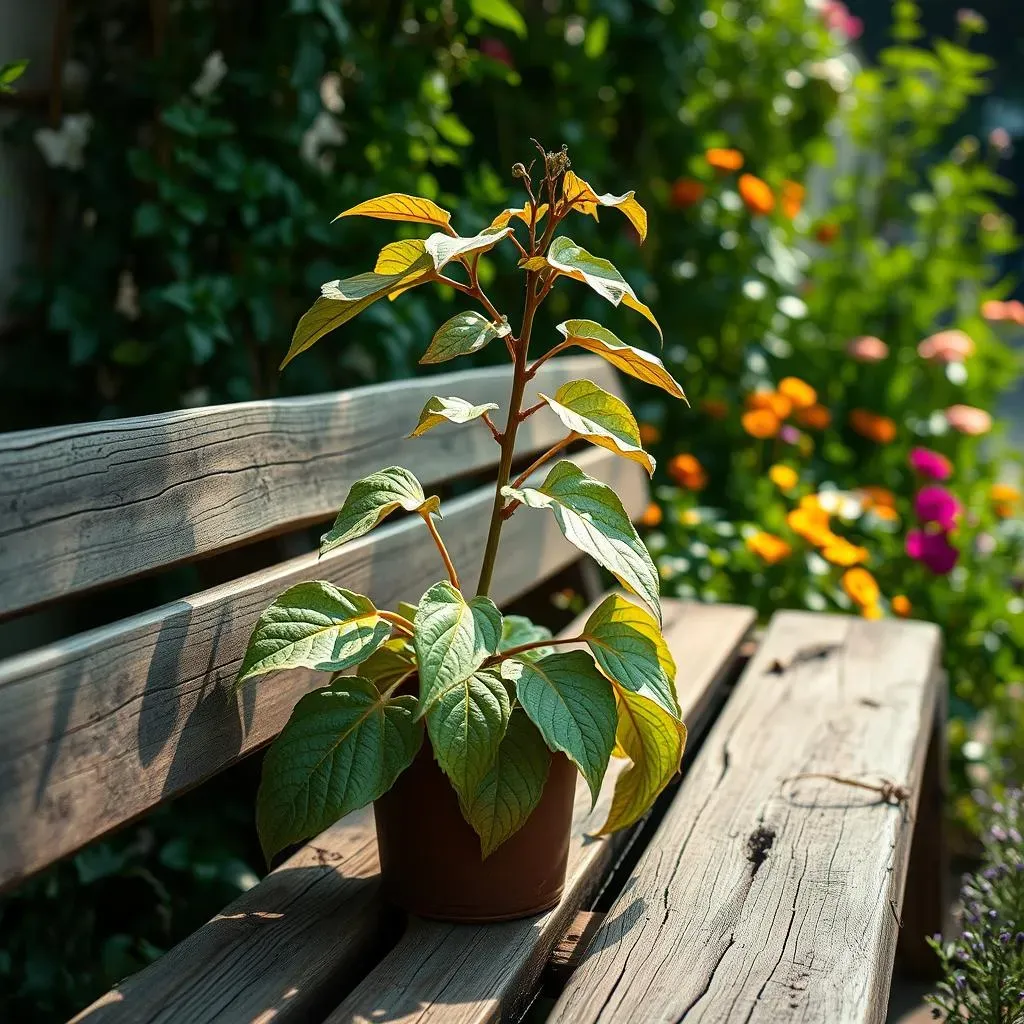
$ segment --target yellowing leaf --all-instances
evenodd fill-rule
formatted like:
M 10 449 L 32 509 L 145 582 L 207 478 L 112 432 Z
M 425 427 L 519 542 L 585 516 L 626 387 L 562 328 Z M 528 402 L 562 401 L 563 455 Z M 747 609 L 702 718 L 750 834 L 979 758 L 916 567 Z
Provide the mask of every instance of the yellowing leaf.
M 463 399 L 456 397 L 444 398 L 435 395 L 429 399 L 422 410 L 416 428 L 407 436 L 412 438 L 421 436 L 428 431 L 445 422 L 463 424 L 483 416 L 487 411 L 499 409 L 495 403 L 488 403 L 475 406 Z
M 403 273 L 424 256 L 426 250 L 422 239 L 409 239 L 396 241 L 385 245 L 379 253 L 374 269 L 374 273 L 381 274 L 390 274 Z
M 635 293 L 611 262 L 593 255 L 566 236 L 558 236 L 552 241 L 547 254 L 547 262 L 556 271 L 586 284 L 614 305 L 624 304 L 644 315 L 656 328 L 661 337 L 661 328 L 650 309 L 638 299 Z
M 525 203 L 523 208 L 508 208 L 499 213 L 489 225 L 493 229 L 505 227 L 512 218 L 518 218 L 529 226 L 530 220 L 530 205 Z M 536 223 L 540 222 L 548 210 L 548 204 L 541 204 L 537 211 Z
M 639 463 L 653 476 L 655 460 L 643 449 L 636 420 L 626 404 L 589 380 L 570 381 L 560 387 L 552 399 L 540 392 L 539 397 L 545 402 L 568 429 L 600 446 Z
M 612 805 L 608 818 L 598 834 L 605 834 L 631 826 L 649 809 L 658 795 L 678 771 L 685 745 L 686 728 L 653 701 L 613 683 L 618 713 L 615 745 L 627 754 L 634 764 L 617 779 Z
M 536 271 L 545 269 L 549 264 L 547 259 L 542 256 L 535 256 L 533 257 L 527 257 L 520 259 L 518 266 L 523 269 L 530 271 Z
M 617 207 L 631 222 L 643 241 L 646 237 L 648 228 L 648 214 L 635 198 L 635 191 L 630 191 L 621 196 L 616 196 L 609 193 L 600 195 L 585 181 L 569 170 L 563 180 L 563 198 L 582 212 L 596 216 L 596 206 Z
M 451 214 L 428 199 L 397 193 L 391 193 L 361 203 L 339 214 L 334 220 L 350 216 L 364 216 L 379 219 L 426 224 L 441 227 L 447 226 L 451 219 Z
M 556 327 L 565 339 L 563 345 L 576 345 L 601 356 L 621 371 L 637 379 L 660 388 L 676 398 L 686 400 L 683 390 L 667 370 L 661 360 L 643 350 L 627 345 L 610 331 L 594 321 L 578 319 L 564 322 Z

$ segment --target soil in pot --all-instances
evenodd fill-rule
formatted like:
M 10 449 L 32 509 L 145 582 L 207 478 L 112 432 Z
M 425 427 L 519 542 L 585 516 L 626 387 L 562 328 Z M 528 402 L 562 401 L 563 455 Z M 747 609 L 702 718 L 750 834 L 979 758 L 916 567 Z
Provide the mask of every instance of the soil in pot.
M 426 739 L 412 764 L 374 805 L 384 894 L 390 901 L 413 914 L 434 919 L 465 923 L 502 921 L 535 915 L 553 907 L 562 896 L 567 864 L 577 769 L 563 754 L 553 754 L 543 797 L 524 825 L 485 860 L 481 857 L 479 837 L 462 816 L 455 790 L 436 763 L 430 743 Z

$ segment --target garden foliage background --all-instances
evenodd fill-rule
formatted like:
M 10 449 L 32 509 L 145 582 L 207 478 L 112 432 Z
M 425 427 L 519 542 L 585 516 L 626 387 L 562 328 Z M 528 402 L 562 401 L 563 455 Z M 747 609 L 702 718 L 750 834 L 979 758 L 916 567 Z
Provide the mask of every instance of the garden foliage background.
M 20 275 L 0 356 L 4 430 L 351 386 L 413 374 L 426 336 L 459 308 L 455 296 L 418 290 L 370 311 L 278 375 L 291 329 L 325 280 L 360 272 L 382 238 L 375 222 L 328 223 L 336 211 L 388 190 L 422 194 L 454 209 L 463 235 L 487 225 L 486 211 L 515 202 L 510 165 L 531 155 L 530 136 L 569 147 L 574 167 L 601 192 L 634 188 L 652 216 L 646 246 L 617 218 L 587 225 L 576 241 L 607 253 L 665 326 L 665 360 L 687 390 L 692 407 L 678 411 L 637 392 L 643 428 L 661 463 L 646 533 L 670 595 L 755 604 L 764 617 L 779 606 L 928 618 L 944 627 L 958 818 L 973 826 L 969 787 L 1020 778 L 1024 736 L 1024 612 L 1020 497 L 1003 479 L 1011 459 L 986 419 L 1019 366 L 1008 342 L 1024 321 L 1001 274 L 1019 245 L 1006 209 L 1009 136 L 959 138 L 993 67 L 977 46 L 982 20 L 946 9 L 937 39 L 921 32 L 914 3 L 864 4 L 873 57 L 854 58 L 862 25 L 839 4 L 801 0 L 350 0 L 177 0 L 173 3 L 104 0 L 79 7 L 71 25 L 59 122 L 26 112 L 7 135 L 40 180 L 37 258 Z M 0 904 L 0 1017 L 39 1020 L 63 1017 L 158 954 L 256 880 L 260 866 L 250 820 L 255 766 L 246 765 L 29 883 Z M 574 290 L 571 306 L 640 345 L 635 322 Z M 551 295 L 551 325 L 570 313 L 568 288 Z

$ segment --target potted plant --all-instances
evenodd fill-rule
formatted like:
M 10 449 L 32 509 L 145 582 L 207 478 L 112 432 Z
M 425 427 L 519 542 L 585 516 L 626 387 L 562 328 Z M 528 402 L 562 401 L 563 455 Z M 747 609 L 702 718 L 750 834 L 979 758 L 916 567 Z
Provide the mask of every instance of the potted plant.
M 282 366 L 381 297 L 437 281 L 478 302 L 483 310 L 459 313 L 439 328 L 421 361 L 432 364 L 470 354 L 500 338 L 514 365 L 505 425 L 500 431 L 490 416 L 495 405 L 473 406 L 458 397 L 432 397 L 409 436 L 416 437 L 444 422 L 485 424 L 501 449 L 490 524 L 476 592 L 467 591 L 437 529 L 441 506 L 406 468 L 388 467 L 354 483 L 320 549 L 326 553 L 368 532 L 395 510 L 419 514 L 447 573 L 415 604 L 382 611 L 367 597 L 321 581 L 301 583 L 284 592 L 259 618 L 243 660 L 238 683 L 281 669 L 304 668 L 332 674 L 328 685 L 303 697 L 265 757 L 256 821 L 267 858 L 374 801 L 384 889 L 393 901 L 423 916 L 462 921 L 496 920 L 535 914 L 558 902 L 564 882 L 577 770 L 595 801 L 612 755 L 634 762 L 619 778 L 603 833 L 627 827 L 642 815 L 678 769 L 686 735 L 674 686 L 674 664 L 662 634 L 657 570 L 615 492 L 566 460 L 547 465 L 570 443 L 584 439 L 654 469 L 629 407 L 588 380 L 570 382 L 523 410 L 524 389 L 545 360 L 575 345 L 599 355 L 624 372 L 683 399 L 683 391 L 656 357 L 628 345 L 592 320 L 570 320 L 557 327 L 562 337 L 531 362 L 529 350 L 536 311 L 560 278 L 569 277 L 658 323 L 612 264 L 587 252 L 557 230 L 572 213 L 597 216 L 599 207 L 617 207 L 644 239 L 648 217 L 633 195 L 600 195 L 572 171 L 566 152 L 544 153 L 536 192 L 532 166 L 514 165 L 527 194 L 523 208 L 503 210 L 480 234 L 461 238 L 450 225 L 451 215 L 430 200 L 393 193 L 341 213 L 416 223 L 439 229 L 426 238 L 392 242 L 381 250 L 372 272 L 322 285 L 322 295 L 299 322 Z M 561 642 L 524 617 L 503 615 L 488 596 L 503 523 L 514 514 L 553 514 L 565 537 L 611 572 L 641 603 L 612 594 L 593 611 L 579 636 Z M 525 279 L 525 311 L 517 333 L 479 285 L 478 259 L 500 243 L 515 247 Z M 557 416 L 568 433 L 513 480 L 516 430 L 525 419 L 540 414 Z M 445 273 L 458 265 L 465 281 Z

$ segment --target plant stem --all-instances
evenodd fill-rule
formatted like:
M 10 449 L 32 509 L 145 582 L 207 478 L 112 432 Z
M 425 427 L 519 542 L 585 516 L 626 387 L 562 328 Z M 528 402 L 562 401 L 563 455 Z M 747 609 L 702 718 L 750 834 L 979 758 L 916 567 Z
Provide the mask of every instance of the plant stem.
M 412 622 L 397 613 L 384 610 L 378 610 L 378 614 L 381 618 L 390 623 L 401 632 L 411 637 L 414 632 Z
M 487 659 L 485 665 L 497 664 L 506 659 L 527 651 L 544 647 L 581 643 L 585 642 L 585 637 L 580 636 L 561 639 L 553 638 L 525 643 L 507 649 Z
M 523 482 L 546 462 L 579 437 L 572 431 L 569 435 L 557 442 L 541 455 L 512 482 L 512 487 L 519 488 Z
M 445 545 L 429 512 L 420 512 L 422 517 L 440 553 L 448 573 L 450 582 L 457 590 L 461 590 L 460 584 L 457 572 Z

